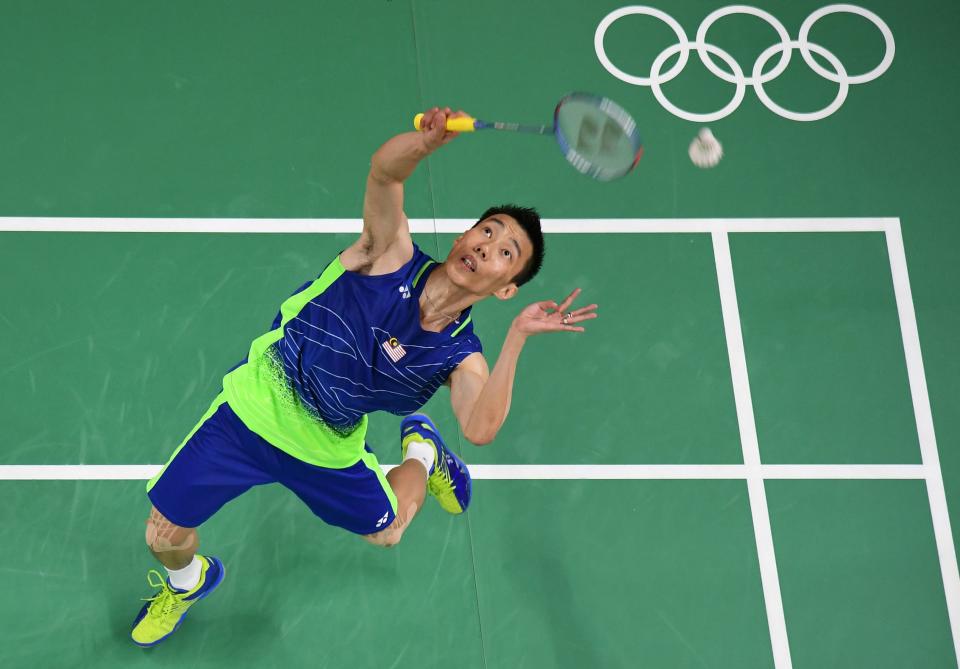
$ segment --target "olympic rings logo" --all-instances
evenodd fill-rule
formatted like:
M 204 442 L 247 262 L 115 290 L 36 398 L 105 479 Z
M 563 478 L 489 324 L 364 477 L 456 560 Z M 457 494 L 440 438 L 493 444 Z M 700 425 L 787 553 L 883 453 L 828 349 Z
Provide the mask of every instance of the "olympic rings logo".
M 840 108 L 846 99 L 850 86 L 871 81 L 882 75 L 893 61 L 895 50 L 894 38 L 888 26 L 880 17 L 866 9 L 851 4 L 833 4 L 814 11 L 802 23 L 797 40 L 792 39 L 783 24 L 771 14 L 758 8 L 744 5 L 726 6 L 711 13 L 700 23 L 694 41 L 689 41 L 683 28 L 673 17 L 658 9 L 646 6 L 625 6 L 608 14 L 597 27 L 594 39 L 595 52 L 606 70 L 624 82 L 640 86 L 649 86 L 660 105 L 674 115 L 692 122 L 709 123 L 724 118 L 734 112 L 743 101 L 747 86 L 752 86 L 761 102 L 770 110 L 784 118 L 796 121 L 817 121 L 830 116 Z M 851 13 L 865 18 L 879 29 L 885 41 L 885 52 L 880 64 L 864 74 L 850 75 L 839 59 L 824 46 L 808 41 L 810 30 L 818 20 L 832 13 Z M 659 19 L 674 31 L 679 42 L 666 48 L 653 60 L 648 77 L 632 75 L 615 66 L 604 51 L 604 37 L 611 24 L 628 15 L 644 15 Z M 838 84 L 837 95 L 831 103 L 822 109 L 811 112 L 797 112 L 786 109 L 774 102 L 764 90 L 764 85 L 782 74 L 789 64 L 795 48 L 806 63 L 820 77 Z M 713 75 L 736 86 L 732 99 L 722 108 L 712 113 L 695 113 L 681 109 L 668 100 L 661 86 L 678 76 L 687 63 L 691 50 L 695 50 L 704 65 Z M 771 24 L 781 41 L 765 49 L 754 62 L 750 76 L 746 75 L 739 63 L 727 52 L 707 41 L 708 30 L 719 19 L 732 14 L 752 15 Z M 764 66 L 777 54 L 781 54 L 779 60 L 769 72 L 763 73 Z M 662 71 L 666 60 L 678 54 L 678 61 L 666 72 Z M 825 59 L 833 70 L 828 70 L 813 58 L 814 53 Z M 714 55 L 730 69 L 725 70 L 713 59 Z

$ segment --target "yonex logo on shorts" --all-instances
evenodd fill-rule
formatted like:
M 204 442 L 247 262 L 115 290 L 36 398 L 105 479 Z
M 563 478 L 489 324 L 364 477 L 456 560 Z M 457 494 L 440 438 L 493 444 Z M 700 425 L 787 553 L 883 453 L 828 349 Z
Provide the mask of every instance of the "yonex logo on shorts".
M 382 516 L 376 524 L 376 527 L 379 528 L 384 524 L 386 523 L 389 517 L 389 511 Z
M 398 362 L 402 357 L 406 355 L 406 351 L 395 337 L 393 337 L 383 344 L 383 348 L 386 352 L 393 362 Z

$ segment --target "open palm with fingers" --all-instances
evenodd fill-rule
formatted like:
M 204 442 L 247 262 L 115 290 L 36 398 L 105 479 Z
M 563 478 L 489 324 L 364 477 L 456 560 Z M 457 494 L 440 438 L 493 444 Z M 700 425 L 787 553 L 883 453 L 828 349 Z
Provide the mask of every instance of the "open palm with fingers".
M 593 304 L 570 311 L 572 304 L 582 290 L 577 288 L 560 304 L 550 300 L 538 302 L 525 307 L 514 320 L 513 325 L 516 330 L 525 335 L 530 335 L 548 332 L 584 332 L 584 328 L 575 324 L 588 320 L 598 318 L 596 311 L 598 305 Z

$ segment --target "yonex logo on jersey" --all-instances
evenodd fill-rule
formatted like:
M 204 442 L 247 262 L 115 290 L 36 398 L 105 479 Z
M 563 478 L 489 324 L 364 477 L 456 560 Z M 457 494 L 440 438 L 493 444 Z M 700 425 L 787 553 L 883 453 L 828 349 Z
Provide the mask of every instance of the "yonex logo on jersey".
M 402 357 L 406 355 L 406 351 L 395 337 L 393 337 L 383 344 L 383 348 L 386 352 L 393 362 L 398 362 Z
M 376 528 L 380 528 L 382 525 L 386 523 L 389 517 L 389 512 L 387 512 L 380 518 L 376 524 Z
M 403 300 L 404 299 L 409 299 L 411 296 L 410 290 L 408 286 L 400 286 L 399 291 L 402 295 Z

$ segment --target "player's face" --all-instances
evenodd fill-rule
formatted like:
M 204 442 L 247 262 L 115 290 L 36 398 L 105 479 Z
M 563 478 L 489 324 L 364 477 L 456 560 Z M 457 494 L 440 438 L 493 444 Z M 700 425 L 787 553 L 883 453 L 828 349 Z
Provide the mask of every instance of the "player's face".
M 505 214 L 494 214 L 463 234 L 455 243 L 447 259 L 448 271 L 454 282 L 476 294 L 485 295 L 494 294 L 503 299 L 511 298 L 517 287 L 511 282 L 529 260 L 533 252 L 532 243 L 514 218 Z

